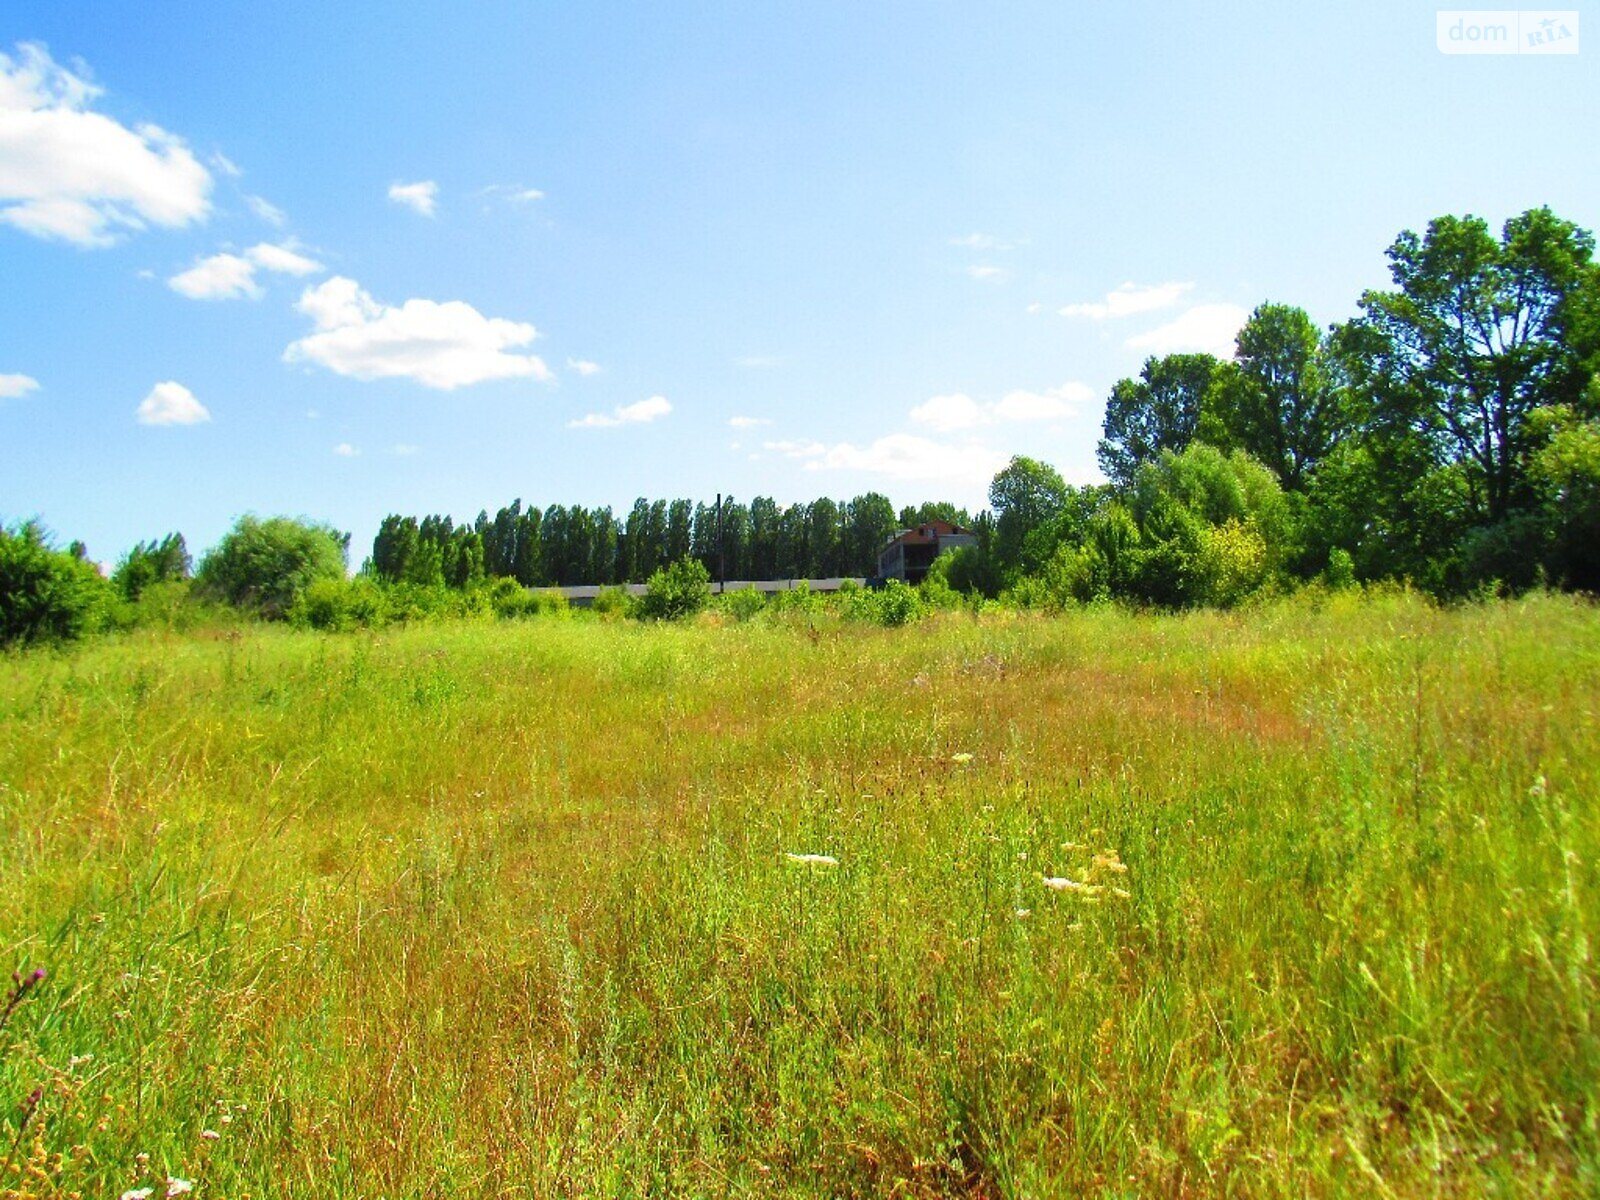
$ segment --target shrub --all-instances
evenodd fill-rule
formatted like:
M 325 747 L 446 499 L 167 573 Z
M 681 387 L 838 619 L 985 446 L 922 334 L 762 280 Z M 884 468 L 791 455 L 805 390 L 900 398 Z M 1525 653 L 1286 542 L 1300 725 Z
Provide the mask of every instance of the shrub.
M 346 537 L 324 525 L 281 517 L 264 520 L 247 515 L 205 557 L 195 578 L 204 591 L 240 608 L 247 608 L 273 620 L 287 616 L 298 595 L 317 579 L 344 579 Z
M 686 556 L 654 573 L 647 582 L 647 589 L 640 605 L 641 616 L 653 619 L 678 619 L 698 613 L 710 602 L 710 572 L 699 560 Z
M 73 554 L 52 549 L 41 526 L 31 521 L 9 530 L 0 525 L 0 645 L 71 639 L 100 628 L 104 621 L 111 590 L 94 566 Z
M 625 618 L 632 615 L 635 608 L 635 601 L 624 586 L 600 588 L 591 605 L 591 611 L 602 618 L 609 619 Z
M 744 622 L 754 619 L 766 609 L 766 597 L 754 587 L 747 587 L 724 593 L 717 597 L 718 607 L 737 622 Z

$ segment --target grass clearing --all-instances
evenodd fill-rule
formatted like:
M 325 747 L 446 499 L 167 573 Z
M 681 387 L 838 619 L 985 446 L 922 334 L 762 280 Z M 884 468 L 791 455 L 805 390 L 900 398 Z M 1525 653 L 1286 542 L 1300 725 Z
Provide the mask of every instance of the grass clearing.
M 196 1196 L 893 1195 L 1590 1195 L 1600 1188 L 1600 1052 L 1593 945 L 1600 934 L 1600 621 L 1592 605 L 1554 597 L 1445 610 L 1401 595 L 1167 617 L 1091 611 L 1059 619 L 947 616 L 895 631 L 819 620 L 654 626 L 581 620 L 450 624 L 336 637 L 261 627 L 226 636 L 143 634 L 0 659 L 0 932 L 13 967 L 50 972 L 0 1028 L 6 1195 L 103 1195 L 190 1179 Z

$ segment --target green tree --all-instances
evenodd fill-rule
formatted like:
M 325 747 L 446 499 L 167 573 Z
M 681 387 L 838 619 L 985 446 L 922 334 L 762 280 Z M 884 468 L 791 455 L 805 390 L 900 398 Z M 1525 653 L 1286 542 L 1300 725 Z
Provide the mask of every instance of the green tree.
M 1146 360 L 1138 380 L 1124 379 L 1115 385 L 1107 403 L 1097 457 L 1106 476 L 1120 487 L 1130 486 L 1140 465 L 1156 458 L 1163 450 L 1182 451 L 1194 440 L 1201 416 L 1203 403 L 1218 368 L 1218 360 L 1207 354 L 1176 354 Z
M 182 533 L 172 533 L 159 540 L 137 544 L 121 559 L 110 581 L 125 600 L 134 601 L 151 585 L 188 579 L 191 574 L 191 560 Z
M 1391 437 L 1401 433 L 1420 444 L 1422 463 L 1434 469 L 1459 467 L 1471 519 L 1478 524 L 1497 524 L 1537 499 L 1527 471 L 1534 445 L 1528 417 L 1542 406 L 1567 405 L 1581 411 L 1598 350 L 1592 317 L 1600 280 L 1593 262 L 1594 236 L 1541 207 L 1506 221 L 1498 242 L 1481 218 L 1445 216 L 1431 222 L 1424 237 L 1405 230 L 1387 252 L 1396 291 L 1365 293 L 1360 322 L 1373 336 L 1362 346 L 1373 407 L 1368 419 Z
M 263 520 L 247 514 L 203 557 L 195 578 L 203 590 L 229 603 L 277 620 L 285 616 L 301 591 L 318 578 L 343 578 L 348 537 L 323 524 L 282 517 Z
M 1041 565 L 1030 560 L 1024 552 L 1029 535 L 1055 518 L 1067 502 L 1070 489 L 1057 471 L 1049 465 L 1025 456 L 1017 456 L 993 478 L 989 491 L 989 501 L 996 515 L 994 554 L 1002 574 L 1027 573 Z
M 53 549 L 43 528 L 36 522 L 30 521 L 11 528 L 0 526 L 0 646 L 76 638 L 97 628 L 102 621 L 110 590 L 94 565 L 78 555 Z
M 1217 365 L 1195 436 L 1228 449 L 1241 449 L 1275 471 L 1285 489 L 1298 490 L 1347 430 L 1346 410 L 1341 401 L 1323 337 L 1303 309 L 1271 302 L 1258 307 L 1237 335 L 1235 361 Z

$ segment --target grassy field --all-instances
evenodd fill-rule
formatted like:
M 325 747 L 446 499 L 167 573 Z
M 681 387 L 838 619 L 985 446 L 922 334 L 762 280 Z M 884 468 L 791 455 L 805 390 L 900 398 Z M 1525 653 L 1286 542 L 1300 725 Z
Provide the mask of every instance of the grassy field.
M 109 1196 L 192 1181 L 194 1197 L 663 1195 L 1330 1196 L 1594 1195 L 1600 1188 L 1600 866 L 1600 610 L 1554 597 L 1445 611 L 1398 596 L 1192 616 L 944 617 L 898 631 L 806 621 L 651 626 L 572 619 L 418 627 L 379 635 L 149 634 L 0 659 L 0 939 L 26 987 L 0 1028 L 3 1194 Z

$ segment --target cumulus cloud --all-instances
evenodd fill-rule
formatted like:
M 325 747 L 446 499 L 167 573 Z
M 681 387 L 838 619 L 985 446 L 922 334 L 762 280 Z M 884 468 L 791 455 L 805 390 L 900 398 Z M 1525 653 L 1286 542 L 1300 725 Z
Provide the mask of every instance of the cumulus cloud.
M 529 377 L 548 380 L 552 374 L 539 356 L 509 352 L 529 344 L 538 336 L 534 325 L 485 316 L 464 302 L 410 299 L 397 307 L 378 302 L 352 279 L 336 276 L 304 292 L 296 307 L 316 324 L 313 333 L 290 344 L 283 354 L 285 362 L 314 362 L 342 375 L 366 381 L 384 378 L 406 378 L 440 391 L 498 379 Z
M 42 45 L 21 44 L 14 58 L 0 52 L 0 221 L 36 237 L 67 241 L 86 248 L 112 245 L 118 233 L 154 225 L 175 229 L 208 216 L 213 178 L 180 138 L 150 123 L 130 128 L 90 108 L 102 90 L 80 75 L 56 64 Z
M 291 239 L 290 243 L 278 245 L 262 243 L 251 248 L 246 254 L 254 264 L 268 271 L 300 277 L 319 272 L 324 269 L 321 264 L 299 253 Z
M 254 278 L 255 264 L 248 259 L 231 254 L 221 253 L 201 260 L 188 270 L 169 278 L 168 285 L 174 290 L 192 299 L 214 300 L 244 297 L 258 298 L 262 293 Z
M 36 379 L 24 374 L 0 374 L 0 399 L 18 398 L 39 389 L 40 385 Z
M 568 422 L 568 428 L 607 428 L 630 424 L 650 423 L 671 413 L 672 405 L 664 396 L 656 395 L 630 405 L 620 406 L 612 410 L 611 414 L 593 413 Z
M 567 366 L 581 376 L 588 377 L 599 373 L 602 369 L 598 363 L 588 360 L 568 358 Z
M 167 283 L 174 290 L 192 299 L 213 300 L 245 297 L 258 299 L 263 292 L 254 277 L 257 268 L 277 273 L 301 276 L 321 271 L 322 265 L 299 253 L 291 244 L 277 245 L 263 243 L 249 249 L 244 256 L 221 253 L 202 259 L 190 269 L 170 278 Z
M 771 419 L 746 416 L 733 416 L 727 422 L 730 427 L 737 428 L 750 428 L 772 424 Z
M 136 417 L 139 423 L 154 426 L 191 425 L 208 422 L 211 418 L 209 411 L 200 403 L 189 389 L 174 381 L 165 381 L 155 385 L 136 410 Z
M 1127 281 L 1107 294 L 1101 301 L 1070 304 L 1058 310 L 1061 316 L 1095 320 L 1114 319 L 1167 308 L 1177 304 L 1183 295 L 1193 289 L 1194 283 L 1174 281 L 1150 285 L 1138 285 Z
M 336 456 L 349 458 L 359 456 L 361 451 L 348 442 L 342 442 L 335 446 L 333 452 Z
M 1083 383 L 1071 381 L 1057 387 L 1038 391 L 1019 389 L 1008 392 L 997 401 L 981 403 L 964 393 L 936 395 L 910 411 L 912 421 L 942 433 L 974 429 L 1000 423 L 1041 421 L 1063 419 L 1077 415 L 1080 405 L 1093 399 L 1093 392 Z
M 1172 321 L 1146 333 L 1127 338 L 1124 346 L 1156 355 L 1187 351 L 1206 352 L 1222 358 L 1230 358 L 1234 354 L 1236 334 L 1249 317 L 1247 310 L 1234 304 L 1218 303 L 1192 307 Z
M 988 264 L 980 264 L 967 267 L 967 274 L 972 278 L 981 282 L 1000 282 L 1007 278 L 1009 273 L 1006 269 Z
M 433 217 L 436 212 L 438 185 L 433 181 L 421 181 L 408 184 L 396 183 L 391 185 L 387 193 L 390 201 L 404 205 L 424 216 Z

